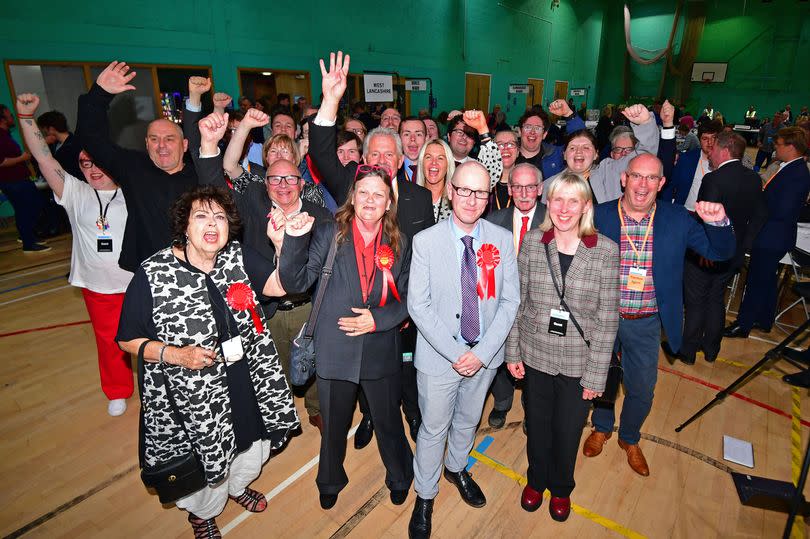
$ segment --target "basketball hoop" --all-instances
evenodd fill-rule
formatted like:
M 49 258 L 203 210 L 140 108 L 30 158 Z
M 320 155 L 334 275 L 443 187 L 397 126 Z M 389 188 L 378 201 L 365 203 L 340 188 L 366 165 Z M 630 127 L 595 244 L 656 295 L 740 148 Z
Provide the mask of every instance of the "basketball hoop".
M 704 78 L 703 80 L 702 78 L 702 83 L 707 84 L 711 83 L 712 81 L 712 79 L 708 78 Z

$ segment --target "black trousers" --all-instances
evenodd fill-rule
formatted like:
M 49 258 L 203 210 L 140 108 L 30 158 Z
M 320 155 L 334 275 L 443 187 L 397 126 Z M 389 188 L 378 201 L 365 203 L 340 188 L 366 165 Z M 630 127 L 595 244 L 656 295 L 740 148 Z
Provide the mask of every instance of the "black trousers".
M 494 399 L 494 404 L 493 409 L 499 411 L 505 412 L 510 410 L 513 404 L 515 388 L 518 383 L 511 375 L 506 367 L 506 363 L 503 363 L 498 369 L 490 389 Z
M 727 262 L 715 263 L 710 267 L 700 267 L 698 255 L 690 252 L 687 256 L 684 269 L 684 311 L 685 315 L 682 344 L 679 351 L 686 356 L 694 356 L 701 348 L 708 357 L 716 357 L 720 350 L 722 335 L 725 324 L 725 291 L 735 272 Z
M 408 490 L 413 480 L 413 454 L 406 439 L 399 406 L 401 395 L 401 373 L 374 380 L 360 380 L 359 385 L 349 381 L 324 379 L 318 376 L 317 383 L 324 427 L 321 439 L 320 459 L 316 482 L 321 494 L 338 494 L 349 481 L 343 465 L 345 458 L 348 432 L 351 424 L 358 388 L 362 387 L 367 398 L 377 440 L 379 452 L 386 469 L 386 485 L 392 490 Z
M 407 419 L 421 418 L 421 414 L 418 406 L 418 395 L 416 377 L 416 371 L 413 361 L 413 356 L 415 352 L 416 338 L 417 331 L 415 326 L 412 321 L 407 329 L 402 330 L 401 335 L 402 352 L 411 354 L 409 362 L 403 361 L 402 368 L 402 387 L 401 391 L 402 409 Z M 360 410 L 363 415 L 368 415 L 369 411 L 368 401 L 362 389 L 361 388 L 358 398 Z
M 527 429 L 528 485 L 542 493 L 547 487 L 554 497 L 569 497 L 575 486 L 574 473 L 580 440 L 591 403 L 581 398 L 583 389 L 579 379 L 560 375 L 553 376 L 525 366 L 524 387 Z

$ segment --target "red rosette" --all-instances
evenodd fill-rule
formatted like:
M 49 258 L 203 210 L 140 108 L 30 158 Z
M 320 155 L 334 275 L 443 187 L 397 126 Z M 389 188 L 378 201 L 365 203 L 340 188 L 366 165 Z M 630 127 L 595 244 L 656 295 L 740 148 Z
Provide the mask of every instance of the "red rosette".
M 477 252 L 477 264 L 481 269 L 481 273 L 477 285 L 477 292 L 480 299 L 495 298 L 495 282 L 494 271 L 500 262 L 500 254 L 498 249 L 492 244 L 483 244 Z
M 377 249 L 375 256 L 375 264 L 377 268 L 383 272 L 383 280 L 381 298 L 379 306 L 382 307 L 386 304 L 389 286 L 392 294 L 396 300 L 401 302 L 391 270 L 393 266 L 395 258 L 392 248 L 388 245 L 382 244 Z
M 246 283 L 234 283 L 228 287 L 226 295 L 226 301 L 231 308 L 237 311 L 249 311 L 257 333 L 262 333 L 264 329 L 261 319 L 256 310 L 256 303 L 253 291 Z

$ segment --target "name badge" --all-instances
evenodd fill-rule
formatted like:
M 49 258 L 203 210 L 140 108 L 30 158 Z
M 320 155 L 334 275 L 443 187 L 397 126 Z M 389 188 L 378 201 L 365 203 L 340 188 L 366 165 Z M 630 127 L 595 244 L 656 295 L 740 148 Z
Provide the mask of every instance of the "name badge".
M 646 278 L 647 270 L 642 268 L 632 267 L 629 272 L 628 278 L 627 285 L 628 290 L 639 292 L 643 292 Z
M 550 318 L 548 329 L 548 333 L 561 336 L 565 336 L 567 331 L 567 326 L 570 315 L 567 311 L 555 309 L 551 309 Z
M 97 252 L 102 253 L 113 252 L 113 238 L 110 236 L 97 236 Z
M 412 363 L 413 361 L 413 354 L 410 352 L 404 352 L 402 355 L 402 359 L 403 363 Z
M 222 350 L 222 354 L 225 359 L 226 363 L 232 363 L 241 360 L 244 355 L 240 336 L 237 336 L 223 342 L 221 346 Z

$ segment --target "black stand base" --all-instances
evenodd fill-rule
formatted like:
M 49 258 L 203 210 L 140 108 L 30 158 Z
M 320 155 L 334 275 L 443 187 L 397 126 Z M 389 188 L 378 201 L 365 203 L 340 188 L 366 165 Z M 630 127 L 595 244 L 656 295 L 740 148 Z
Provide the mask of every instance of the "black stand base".
M 796 489 L 791 482 L 775 480 L 736 472 L 730 472 L 742 505 L 786 513 L 790 512 L 791 506 Z M 810 505 L 801 493 L 799 496 L 799 503 L 798 514 L 804 516 L 810 515 Z

